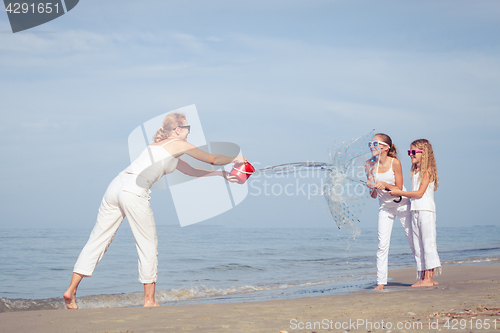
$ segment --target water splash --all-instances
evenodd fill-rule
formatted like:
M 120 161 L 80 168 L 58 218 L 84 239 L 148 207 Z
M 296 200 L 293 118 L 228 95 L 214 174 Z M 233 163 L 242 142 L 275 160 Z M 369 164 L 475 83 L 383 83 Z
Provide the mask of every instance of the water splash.
M 337 166 L 335 170 L 328 172 L 327 179 L 323 192 L 331 213 L 340 230 L 341 226 L 347 229 L 354 239 L 360 235 L 360 230 L 354 224 L 354 222 L 359 222 L 359 216 L 366 205 L 366 201 L 370 198 L 370 192 L 366 184 L 366 161 L 371 158 L 371 154 L 367 147 L 370 140 L 373 136 L 374 130 L 356 139 L 338 145 L 334 144 L 328 151 L 330 164 Z
M 270 175 L 270 174 L 277 175 L 281 175 L 293 173 L 300 173 L 304 171 L 308 172 L 321 171 L 332 171 L 337 169 L 336 165 L 330 163 L 320 162 L 296 162 L 294 163 L 289 163 L 272 166 L 256 170 L 255 173 L 257 175 L 263 174 Z
M 365 171 L 367 162 L 371 157 L 371 153 L 367 147 L 370 140 L 374 134 L 374 130 L 358 138 L 346 143 L 339 145 L 334 144 L 328 151 L 329 158 L 329 162 L 303 162 L 287 163 L 256 170 L 254 174 L 275 175 L 281 175 L 293 173 L 322 171 L 326 172 L 326 182 L 323 188 L 323 195 L 327 203 L 331 214 L 339 229 L 343 226 L 350 234 L 350 238 L 354 239 L 360 235 L 360 230 L 354 224 L 354 222 L 359 222 L 359 216 L 366 204 L 366 202 L 370 196 L 370 192 L 366 185 L 367 176 Z

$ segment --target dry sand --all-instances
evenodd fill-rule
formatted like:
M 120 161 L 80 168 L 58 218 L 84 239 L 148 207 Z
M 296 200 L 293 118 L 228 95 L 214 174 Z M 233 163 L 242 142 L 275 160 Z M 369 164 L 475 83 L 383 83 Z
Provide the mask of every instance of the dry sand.
M 0 332 L 193 332 L 300 332 L 437 332 L 441 331 L 460 332 L 500 332 L 500 265 L 478 265 L 474 266 L 447 266 L 443 268 L 443 275 L 435 279 L 441 284 L 435 287 L 411 288 L 415 275 L 414 269 L 396 270 L 389 273 L 392 280 L 383 292 L 366 290 L 345 295 L 314 297 L 289 300 L 280 300 L 260 302 L 166 306 L 158 308 L 117 308 L 74 310 L 51 310 L 0 313 Z M 489 324 L 489 330 L 484 326 Z

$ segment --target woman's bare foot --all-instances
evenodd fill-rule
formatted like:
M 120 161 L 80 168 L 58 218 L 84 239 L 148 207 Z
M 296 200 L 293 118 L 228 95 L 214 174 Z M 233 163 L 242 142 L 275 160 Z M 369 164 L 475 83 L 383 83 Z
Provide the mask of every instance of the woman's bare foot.
M 384 285 L 382 284 L 377 285 L 374 289 L 373 287 L 373 290 L 383 290 L 384 289 Z
M 145 301 L 144 306 L 145 307 L 157 307 L 161 306 L 158 302 L 154 301 Z
M 155 289 L 156 283 L 154 282 L 152 283 L 145 283 L 144 286 L 144 307 L 154 307 L 161 306 L 155 299 Z
M 65 292 L 63 296 L 64 298 L 67 309 L 78 309 L 78 306 L 76 300 L 76 292 L 72 292 L 68 290 L 68 291 Z
M 72 276 L 70 285 L 67 290 L 63 295 L 67 309 L 78 309 L 78 306 L 76 300 L 76 295 L 77 289 L 80 283 L 84 276 L 81 274 L 77 273 L 73 273 Z

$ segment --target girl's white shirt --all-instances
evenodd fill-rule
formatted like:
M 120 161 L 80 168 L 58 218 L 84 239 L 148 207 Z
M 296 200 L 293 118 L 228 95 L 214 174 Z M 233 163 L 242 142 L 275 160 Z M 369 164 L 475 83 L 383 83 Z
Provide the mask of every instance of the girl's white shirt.
M 427 211 L 436 212 L 436 208 L 434 198 L 435 185 L 434 181 L 429 183 L 426 190 L 421 198 L 411 198 L 411 211 Z M 420 187 L 421 181 L 419 178 L 419 173 L 415 173 L 412 178 L 412 191 L 418 191 Z
M 378 190 L 377 188 L 377 192 L 379 200 L 379 204 L 380 208 L 385 208 L 396 207 L 407 204 L 409 199 L 403 196 L 401 202 L 397 203 L 393 201 L 398 199 L 398 197 L 391 196 L 390 192 L 383 190 Z M 395 174 L 393 170 L 393 164 L 394 158 L 392 158 L 391 163 L 390 169 L 383 173 L 374 173 L 374 179 L 376 183 L 381 182 L 385 182 L 391 185 L 395 186 Z M 406 191 L 405 187 L 403 186 L 402 190 Z

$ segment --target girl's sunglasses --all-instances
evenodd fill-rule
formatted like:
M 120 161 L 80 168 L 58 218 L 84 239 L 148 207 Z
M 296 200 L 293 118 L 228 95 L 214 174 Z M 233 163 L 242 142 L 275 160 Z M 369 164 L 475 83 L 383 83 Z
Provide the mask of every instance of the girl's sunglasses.
M 414 156 L 418 153 L 423 153 L 423 150 L 408 150 L 408 156 Z
M 378 145 L 387 145 L 388 147 L 388 144 L 384 142 L 378 141 L 370 141 L 369 143 L 368 141 L 368 146 L 370 147 L 374 146 L 372 147 L 378 147 Z

